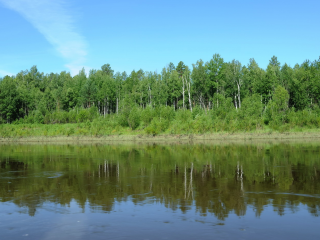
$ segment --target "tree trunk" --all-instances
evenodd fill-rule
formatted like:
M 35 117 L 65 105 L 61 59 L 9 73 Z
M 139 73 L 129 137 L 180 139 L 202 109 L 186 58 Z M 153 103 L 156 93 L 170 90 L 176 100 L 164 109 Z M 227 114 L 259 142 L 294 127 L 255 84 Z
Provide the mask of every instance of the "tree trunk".
M 118 99 L 117 97 L 116 104 L 116 112 L 118 115 Z
M 107 96 L 107 115 L 109 112 L 109 101 Z
M 236 94 L 234 97 L 234 102 L 236 109 L 238 109 L 237 104 Z
M 152 105 L 151 98 L 151 89 L 149 84 L 149 101 L 150 107 Z
M 186 107 L 184 106 L 185 100 L 185 77 L 182 77 L 183 86 L 182 87 L 183 102 L 183 109 Z
M 189 102 L 189 106 L 192 113 L 192 109 L 191 96 L 191 83 L 189 82 L 185 85 L 187 85 L 188 96 Z
M 237 83 L 238 89 L 238 104 L 239 102 L 238 106 L 239 104 L 239 108 L 241 108 L 241 104 L 240 93 L 240 87 L 239 83 Z

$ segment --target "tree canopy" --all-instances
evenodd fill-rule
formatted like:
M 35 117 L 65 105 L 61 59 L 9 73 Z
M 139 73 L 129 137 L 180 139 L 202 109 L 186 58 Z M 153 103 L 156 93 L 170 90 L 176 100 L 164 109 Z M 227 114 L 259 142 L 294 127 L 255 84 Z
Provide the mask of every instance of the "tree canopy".
M 218 54 L 214 54 L 207 63 L 200 59 L 190 68 L 181 61 L 176 65 L 171 62 L 159 73 L 140 70 L 127 73 L 114 72 L 109 64 L 104 64 L 100 70 L 91 70 L 87 74 L 84 69 L 73 77 L 67 72 L 45 74 L 39 71 L 35 65 L 28 70 L 19 72 L 16 76 L 6 76 L 0 80 L 0 123 L 8 123 L 32 117 L 41 123 L 45 123 L 46 116 L 61 111 L 69 112 L 76 111 L 78 115 L 81 109 L 96 108 L 98 115 L 105 117 L 109 114 L 124 114 L 127 118 L 133 108 L 142 109 L 166 106 L 172 107 L 174 111 L 181 110 L 187 110 L 192 111 L 198 108 L 206 112 L 211 110 L 220 113 L 220 117 L 226 116 L 225 111 L 233 110 L 240 111 L 245 104 L 248 109 L 248 99 L 255 106 L 261 106 L 255 108 L 258 112 L 254 115 L 263 117 L 265 124 L 280 114 L 283 123 L 288 122 L 290 112 L 305 111 L 318 111 L 320 98 L 320 58 L 312 62 L 308 60 L 293 67 L 286 64 L 281 65 L 276 56 L 271 58 L 266 69 L 260 68 L 254 59 L 249 59 L 249 64 L 245 65 L 236 60 L 227 62 Z

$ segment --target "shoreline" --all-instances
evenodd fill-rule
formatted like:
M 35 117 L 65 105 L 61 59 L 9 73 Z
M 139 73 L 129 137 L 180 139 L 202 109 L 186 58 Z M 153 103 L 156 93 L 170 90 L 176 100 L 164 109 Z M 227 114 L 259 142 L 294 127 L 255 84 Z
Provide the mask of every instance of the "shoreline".
M 167 144 L 194 142 L 194 143 L 209 142 L 239 142 L 237 143 L 246 142 L 268 142 L 273 141 L 284 142 L 307 142 L 320 140 L 320 131 L 313 131 L 307 132 L 288 132 L 280 133 L 276 132 L 270 133 L 262 132 L 264 133 L 257 132 L 241 133 L 218 133 L 196 134 L 162 134 L 154 136 L 141 134 L 139 135 L 117 135 L 95 136 L 60 136 L 48 137 L 44 136 L 22 137 L 18 137 L 0 138 L 0 144 L 7 143 L 119 143 L 117 144 L 126 143 L 137 143 L 141 144 L 160 143 L 169 143 Z

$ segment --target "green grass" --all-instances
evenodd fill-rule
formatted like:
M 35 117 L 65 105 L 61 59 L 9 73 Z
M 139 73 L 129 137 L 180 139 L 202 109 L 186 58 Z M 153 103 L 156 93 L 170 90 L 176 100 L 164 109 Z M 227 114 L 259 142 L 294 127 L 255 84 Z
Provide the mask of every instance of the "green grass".
M 205 130 L 199 131 L 198 121 L 192 121 L 179 125 L 179 122 L 173 121 L 163 132 L 163 128 L 155 126 L 151 122 L 149 126 L 145 127 L 139 127 L 134 130 L 128 127 L 123 127 L 118 125 L 112 126 L 102 122 L 92 121 L 94 122 L 80 123 L 52 124 L 19 124 L 15 125 L 9 124 L 4 124 L 0 125 L 0 137 L 2 141 L 6 140 L 23 141 L 30 139 L 37 141 L 41 139 L 52 140 L 61 140 L 65 141 L 78 139 L 85 140 L 110 140 L 114 139 L 121 140 L 137 140 L 141 141 L 173 139 L 174 140 L 178 139 L 183 140 L 192 140 L 211 139 L 216 140 L 220 139 L 231 140 L 273 139 L 308 138 L 316 138 L 320 137 L 320 129 L 296 126 L 292 127 L 285 125 L 273 130 L 270 126 L 265 125 L 261 128 L 247 131 L 246 129 L 232 129 L 233 125 L 222 128 L 220 130 L 213 127 L 203 126 Z M 155 127 L 155 131 L 151 129 Z
M 89 114 L 94 110 L 90 109 L 82 110 L 90 118 L 84 119 L 78 122 L 70 123 L 52 117 L 48 124 L 30 123 L 24 119 L 18 121 L 13 124 L 0 124 L 0 138 L 5 139 L 23 139 L 32 137 L 49 138 L 55 137 L 74 138 L 105 138 L 111 136 L 153 136 L 166 135 L 193 136 L 206 135 L 215 136 L 220 134 L 227 135 L 240 135 L 245 137 L 251 134 L 260 135 L 258 134 L 269 135 L 281 134 L 304 133 L 310 133 L 315 134 L 319 133 L 320 118 L 316 112 L 303 110 L 282 115 L 252 115 L 244 109 L 239 111 L 232 109 L 220 113 L 217 108 L 206 112 L 199 108 L 195 108 L 193 112 L 186 110 L 181 110 L 175 111 L 169 107 L 161 107 L 159 108 L 150 108 L 142 109 L 136 108 L 128 113 L 124 113 L 107 115 L 106 118 L 97 114 Z M 59 114 L 52 113 L 51 115 L 67 115 L 59 112 Z

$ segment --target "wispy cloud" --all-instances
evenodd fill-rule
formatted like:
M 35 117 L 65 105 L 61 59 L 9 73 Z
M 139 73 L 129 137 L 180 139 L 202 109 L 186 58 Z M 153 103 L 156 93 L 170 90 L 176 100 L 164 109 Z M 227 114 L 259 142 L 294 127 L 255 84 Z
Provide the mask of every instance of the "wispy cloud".
M 1 70 L 0 71 L 0 77 L 5 77 L 6 75 L 11 76 L 16 75 L 12 73 L 7 71 Z
M 80 69 L 82 68 L 85 63 L 87 54 L 86 47 L 86 43 L 83 37 L 77 31 L 75 27 L 74 17 L 68 11 L 66 2 L 62 0 L 0 0 L 5 6 L 19 13 L 29 21 L 54 47 L 63 58 L 68 62 L 65 67 L 69 68 L 72 75 L 77 74 Z

